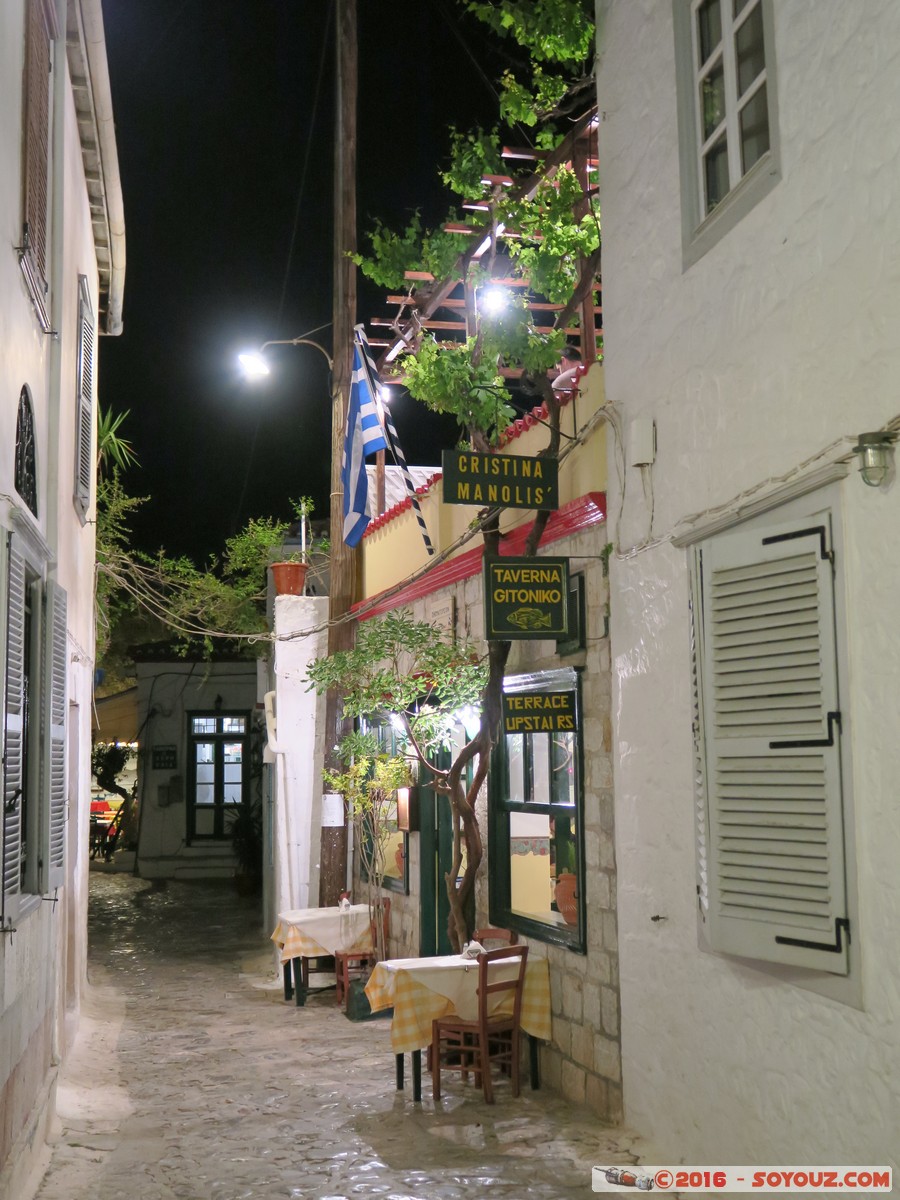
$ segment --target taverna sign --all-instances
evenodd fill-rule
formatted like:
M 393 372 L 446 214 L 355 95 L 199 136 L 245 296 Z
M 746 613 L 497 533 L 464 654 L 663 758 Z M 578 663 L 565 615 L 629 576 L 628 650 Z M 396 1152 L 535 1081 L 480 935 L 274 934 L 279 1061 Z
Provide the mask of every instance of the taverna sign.
M 484 559 L 485 635 L 487 640 L 542 639 L 556 639 L 566 636 L 568 629 L 568 560 L 564 558 L 524 557 L 499 556 Z
M 558 464 L 556 459 L 513 455 L 489 454 L 463 450 L 445 450 L 442 455 L 443 499 L 445 503 L 551 510 L 559 508 Z

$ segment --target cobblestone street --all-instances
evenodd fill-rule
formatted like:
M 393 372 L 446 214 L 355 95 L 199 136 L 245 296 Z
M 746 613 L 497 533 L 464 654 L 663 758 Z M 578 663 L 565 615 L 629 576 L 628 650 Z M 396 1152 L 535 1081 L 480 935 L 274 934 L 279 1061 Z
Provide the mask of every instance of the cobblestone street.
M 495 1106 L 486 1106 L 472 1084 L 449 1080 L 441 1103 L 432 1104 L 429 1076 L 423 1080 L 423 1103 L 413 1104 L 410 1090 L 396 1093 L 387 1019 L 352 1023 L 334 1005 L 333 992 L 319 993 L 302 1009 L 285 1002 L 269 944 L 258 926 L 254 901 L 238 898 L 229 884 L 152 883 L 121 874 L 91 875 L 89 988 L 76 1047 L 64 1066 L 58 1097 L 61 1130 L 36 1200 L 289 1200 L 293 1198 L 423 1200 L 476 1196 L 554 1198 L 589 1197 L 592 1164 L 635 1161 L 627 1133 L 603 1129 L 594 1117 L 543 1091 L 513 1098 L 506 1082 L 498 1086 Z

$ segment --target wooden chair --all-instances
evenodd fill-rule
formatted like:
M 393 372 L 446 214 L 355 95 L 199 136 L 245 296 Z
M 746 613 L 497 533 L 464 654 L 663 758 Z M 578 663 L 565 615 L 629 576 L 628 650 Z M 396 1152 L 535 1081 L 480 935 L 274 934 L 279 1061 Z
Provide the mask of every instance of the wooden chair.
M 347 952 L 336 951 L 334 958 L 335 962 L 336 988 L 335 998 L 338 1005 L 346 1001 L 351 978 L 361 977 L 377 962 L 377 946 L 376 925 L 374 919 L 370 926 L 371 940 L 371 949 Z M 390 898 L 382 898 L 383 934 L 383 945 L 387 946 L 389 931 L 390 908 L 391 904 Z
M 487 949 L 486 941 L 497 941 L 504 945 L 515 945 L 518 941 L 518 934 L 507 929 L 496 927 L 485 927 L 474 930 L 472 937 Z
M 431 1061 L 433 1094 L 435 1101 L 441 1097 L 441 1069 L 459 1070 L 465 1079 L 469 1070 L 475 1072 L 476 1084 L 480 1082 L 487 1103 L 494 1103 L 491 1067 L 494 1062 L 509 1070 L 514 1097 L 519 1095 L 519 1051 L 521 1006 L 528 947 L 515 945 L 490 950 L 478 956 L 478 1017 L 474 1021 L 452 1016 L 436 1019 L 432 1026 Z M 503 991 L 512 993 L 512 1013 L 491 1013 Z M 511 978 L 499 978 L 500 969 L 505 964 L 518 968 Z

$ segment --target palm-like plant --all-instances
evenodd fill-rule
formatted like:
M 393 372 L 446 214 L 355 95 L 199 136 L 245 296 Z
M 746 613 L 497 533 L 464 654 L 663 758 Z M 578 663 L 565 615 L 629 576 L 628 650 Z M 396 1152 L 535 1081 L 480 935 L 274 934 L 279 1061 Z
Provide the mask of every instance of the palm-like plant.
M 140 465 L 131 443 L 119 435 L 119 430 L 131 410 L 116 414 L 110 409 L 103 409 L 98 403 L 97 463 L 98 475 L 104 477 L 111 463 L 123 470 L 133 465 Z

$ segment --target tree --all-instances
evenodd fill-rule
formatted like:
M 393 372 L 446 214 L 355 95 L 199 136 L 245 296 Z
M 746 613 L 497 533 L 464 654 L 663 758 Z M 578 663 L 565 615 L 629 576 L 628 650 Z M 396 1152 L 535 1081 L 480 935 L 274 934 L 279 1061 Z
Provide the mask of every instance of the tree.
M 397 789 L 411 784 L 410 765 L 403 756 L 389 755 L 380 750 L 374 733 L 354 730 L 345 735 L 337 748 L 337 756 L 344 769 L 340 771 L 324 771 L 324 779 L 327 787 L 344 797 L 349 815 L 354 827 L 356 843 L 368 889 L 368 903 L 374 929 L 377 958 L 385 958 L 383 906 L 381 887 L 385 872 L 385 851 L 392 832 L 391 813 L 395 806 Z
M 470 913 L 477 871 L 484 854 L 475 803 L 489 766 L 489 754 L 479 753 L 483 742 L 474 739 L 465 746 L 447 770 L 439 770 L 430 762 L 435 749 L 449 747 L 461 713 L 485 702 L 488 667 L 473 642 L 449 642 L 442 631 L 401 611 L 360 625 L 354 648 L 314 661 L 307 670 L 311 684 L 321 694 L 334 687 L 342 694 L 345 714 L 350 718 L 372 717 L 385 710 L 395 715 L 403 725 L 406 756 L 434 775 L 434 788 L 448 796 L 453 818 L 453 860 L 445 881 L 450 905 L 449 937 L 458 950 L 470 934 Z M 372 743 L 354 740 L 358 734 L 343 739 L 342 755 L 357 755 L 353 768 L 358 774 L 343 782 L 333 775 L 325 780 L 347 798 L 366 792 L 358 781 L 376 760 Z M 396 759 L 387 759 L 377 785 L 398 787 Z M 466 766 L 478 756 L 470 785 L 465 784 Z M 467 849 L 465 871 L 457 888 L 464 843 Z M 372 803 L 371 796 L 365 795 L 363 805 Z
M 134 818 L 134 792 L 126 789 L 119 781 L 119 777 L 128 764 L 134 753 L 129 746 L 118 743 L 95 743 L 91 750 L 91 771 L 97 782 L 104 790 L 120 797 L 122 801 L 121 812 L 115 823 L 114 839 L 123 838 L 126 847 L 132 847 L 136 839 L 136 832 Z M 114 842 L 107 845 L 107 857 L 111 856 Z
M 143 641 L 169 639 L 178 653 L 199 649 L 208 656 L 215 641 L 222 638 L 255 654 L 269 645 L 269 634 L 265 611 L 266 569 L 273 555 L 281 553 L 295 522 L 267 517 L 252 518 L 237 535 L 227 539 L 222 557 L 213 557 L 202 568 L 186 557 L 171 557 L 162 549 L 152 556 L 133 548 L 130 517 L 147 499 L 128 494 L 122 481 L 120 459 L 111 453 L 112 471 L 97 478 L 96 601 L 98 658 L 121 674 L 127 668 L 128 646 Z M 290 503 L 296 520 L 306 523 L 313 507 L 308 497 Z M 325 553 L 326 542 L 320 539 L 303 550 L 303 556 Z
M 384 287 L 406 287 L 409 273 L 435 276 L 409 301 L 420 313 L 432 295 L 444 296 L 447 275 L 465 284 L 467 340 L 450 346 L 420 332 L 396 365 L 410 394 L 433 410 L 455 415 L 466 443 L 478 452 L 491 452 L 516 412 L 504 368 L 521 371 L 520 395 L 547 405 L 549 434 L 542 456 L 559 457 L 559 406 L 548 376 L 566 347 L 566 329 L 597 286 L 600 256 L 600 220 L 587 172 L 566 158 L 566 141 L 554 122 L 574 108 L 593 108 L 588 65 L 594 33 L 589 4 L 579 0 L 463 0 L 468 11 L 526 51 L 525 69 L 505 74 L 500 114 L 508 124 L 541 125 L 536 142 L 545 162 L 542 173 L 525 172 L 509 186 L 501 162 L 500 131 L 451 132 L 451 160 L 441 177 L 461 205 L 477 201 L 488 213 L 483 225 L 460 228 L 457 206 L 435 232 L 424 229 L 418 213 L 397 233 L 376 222 L 369 256 L 354 256 L 363 272 Z M 471 899 L 484 850 L 475 805 L 500 729 L 503 678 L 512 643 L 491 640 L 483 658 L 472 644 L 447 644 L 440 632 L 401 613 L 360 625 L 356 649 L 312 665 L 309 676 L 318 689 L 335 686 L 344 692 L 347 715 L 366 716 L 386 707 L 401 717 L 412 755 L 425 764 L 436 745 L 448 745 L 452 713 L 468 705 L 479 709 L 479 724 L 446 771 L 434 771 L 437 790 L 447 793 L 453 817 L 454 855 L 446 880 L 450 908 L 449 937 L 457 950 L 471 933 Z M 504 313 L 488 316 L 476 299 L 498 263 L 519 277 L 533 298 L 559 306 L 551 331 L 537 328 L 525 297 L 509 302 Z M 500 509 L 480 513 L 485 556 L 500 554 Z M 550 512 L 538 511 L 527 539 L 524 556 L 536 555 Z M 465 869 L 457 889 L 463 844 L 466 848 Z M 468 788 L 462 783 L 470 763 L 474 769 Z

